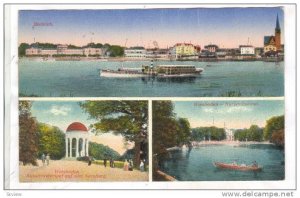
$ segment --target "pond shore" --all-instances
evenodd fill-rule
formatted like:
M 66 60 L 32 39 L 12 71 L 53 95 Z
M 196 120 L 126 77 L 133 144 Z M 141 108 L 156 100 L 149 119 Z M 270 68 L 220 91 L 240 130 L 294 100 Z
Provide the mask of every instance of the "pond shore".
M 236 146 L 243 145 L 260 144 L 265 144 L 274 145 L 274 144 L 267 141 L 260 142 L 254 141 L 249 141 L 245 142 L 241 141 L 202 141 L 198 142 L 194 141 L 192 143 L 193 146 L 210 145 L 229 145 Z

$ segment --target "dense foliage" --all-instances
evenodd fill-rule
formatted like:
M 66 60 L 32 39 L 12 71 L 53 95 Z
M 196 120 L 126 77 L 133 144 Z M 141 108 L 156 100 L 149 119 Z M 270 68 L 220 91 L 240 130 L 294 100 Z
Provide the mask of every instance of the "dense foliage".
M 197 141 L 208 140 L 219 140 L 217 141 L 224 140 L 226 137 L 225 131 L 223 128 L 211 127 L 199 127 L 192 129 L 192 134 L 191 136 L 193 141 Z
M 49 154 L 52 160 L 53 159 L 60 159 L 64 157 L 65 155 L 65 134 L 57 127 L 42 123 L 38 123 L 38 127 L 39 145 L 38 153 L 40 157 L 43 153 L 45 154 Z
M 283 129 L 284 129 L 284 117 L 283 115 L 281 116 L 275 116 L 267 120 L 266 127 L 265 125 L 264 132 L 264 139 L 267 140 L 271 140 L 272 134 L 277 131 Z
M 284 147 L 284 132 L 285 132 L 284 128 L 285 126 L 284 115 L 280 116 L 275 116 L 267 120 L 267 123 L 264 129 L 264 136 L 265 140 L 268 140 L 273 143 L 279 146 Z
M 138 166 L 141 158 L 148 158 L 148 105 L 147 101 L 87 101 L 80 104 L 81 108 L 90 115 L 90 117 L 97 121 L 91 125 L 92 130 L 95 134 L 100 133 L 112 132 L 117 135 L 119 134 L 123 136 L 125 140 L 130 142 L 134 142 L 134 165 Z
M 176 118 L 174 111 L 173 113 L 174 108 L 171 101 L 153 101 L 153 142 L 155 142 L 153 145 L 153 153 L 158 154 L 165 153 L 169 147 L 180 146 L 184 144 L 190 144 L 190 125 L 187 119 L 181 118 Z
M 83 48 L 103 48 L 103 44 L 99 43 L 95 43 L 91 42 L 91 43 L 86 44 L 88 45 L 83 46 Z
M 91 156 L 97 160 L 111 159 L 111 158 L 115 160 L 119 160 L 120 158 L 120 157 L 119 153 L 109 147 L 102 144 L 94 143 L 95 142 L 90 142 L 89 145 L 89 156 Z
M 112 45 L 110 46 L 109 46 L 106 52 L 108 56 L 109 55 L 111 57 L 116 57 L 123 56 L 124 54 L 124 48 L 118 45 Z
M 19 161 L 23 163 L 24 165 L 28 164 L 37 165 L 37 161 L 36 161 L 38 153 L 38 140 L 37 125 L 37 121 L 32 116 L 30 111 L 31 109 L 31 102 L 25 101 L 19 101 Z
M 234 135 L 234 139 L 240 141 L 259 141 L 257 142 L 263 141 L 263 129 L 259 127 L 256 125 L 251 125 L 249 129 L 240 129 L 236 130 Z
M 25 56 L 26 52 L 26 49 L 30 48 L 30 45 L 26 43 L 21 43 L 18 48 L 18 53 L 19 57 Z

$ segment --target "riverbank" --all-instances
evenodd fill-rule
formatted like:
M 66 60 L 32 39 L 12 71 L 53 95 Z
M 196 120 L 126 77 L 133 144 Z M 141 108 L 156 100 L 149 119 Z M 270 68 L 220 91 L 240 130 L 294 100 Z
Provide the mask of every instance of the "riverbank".
M 241 141 L 201 141 L 199 142 L 193 141 L 192 144 L 194 147 L 205 145 L 228 145 L 235 146 L 246 145 L 257 144 L 274 145 L 274 144 L 267 141 L 260 142 L 252 141 L 243 142 Z
M 51 61 L 95 61 L 104 62 L 108 61 L 115 62 L 132 62 L 149 61 L 153 60 L 158 61 L 185 61 L 206 62 L 238 62 L 242 61 L 252 62 L 256 61 L 273 62 L 280 62 L 284 60 L 284 58 L 282 57 L 261 57 L 245 58 L 241 57 L 227 58 L 187 58 L 189 57 L 183 58 L 154 58 L 156 59 L 150 58 L 139 58 L 117 57 L 85 57 L 75 56 L 55 57 L 54 57 L 32 56 L 34 57 L 20 57 L 24 59 L 27 59 L 37 61 L 42 61 L 46 62 Z
M 153 172 L 153 181 L 178 181 L 174 178 L 176 177 L 173 177 L 167 174 L 160 170 L 157 170 Z

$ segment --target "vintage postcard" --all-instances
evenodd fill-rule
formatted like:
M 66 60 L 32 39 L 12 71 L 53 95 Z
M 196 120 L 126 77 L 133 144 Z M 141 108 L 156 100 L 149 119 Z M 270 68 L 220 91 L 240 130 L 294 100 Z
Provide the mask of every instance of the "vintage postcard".
M 254 7 L 250 8 L 214 8 L 140 9 L 72 10 L 19 10 L 19 35 L 18 39 L 19 67 L 19 97 L 26 97 L 227 97 L 284 96 L 284 12 L 282 7 Z
M 5 131 L 5 171 L 5 188 L 10 189 L 225 189 L 291 189 L 295 186 L 296 160 L 295 88 L 296 56 L 295 42 L 296 6 L 283 4 L 186 4 L 40 4 L 17 5 L 5 5 Z
M 242 101 L 237 100 L 211 101 L 153 101 L 153 177 L 154 181 L 230 181 L 273 180 L 284 180 L 285 176 L 285 129 L 284 100 Z
M 148 101 L 66 101 L 62 102 L 52 101 L 19 101 L 19 108 L 20 113 L 19 120 L 19 162 L 20 182 L 91 182 L 114 181 L 149 181 L 148 172 Z

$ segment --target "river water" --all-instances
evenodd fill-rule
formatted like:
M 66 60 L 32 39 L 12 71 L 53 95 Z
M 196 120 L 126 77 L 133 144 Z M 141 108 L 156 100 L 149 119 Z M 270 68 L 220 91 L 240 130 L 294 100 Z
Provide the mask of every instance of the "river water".
M 190 153 L 188 150 L 172 151 L 168 159 L 163 160 L 160 164 L 160 169 L 170 175 L 181 181 L 240 181 L 263 180 L 283 180 L 285 176 L 284 165 L 284 156 L 283 151 L 272 145 L 268 145 L 252 144 L 254 145 L 240 146 L 216 145 L 210 145 L 193 148 Z M 219 169 L 214 166 L 212 162 L 218 162 L 231 163 L 236 160 L 238 164 L 244 163 L 247 164 L 252 164 L 253 161 L 258 161 L 259 166 L 263 166 L 262 172 L 246 172 L 240 171 Z
M 113 97 L 211 97 L 226 96 L 228 92 L 239 93 L 243 96 L 284 96 L 284 63 L 264 62 L 257 61 L 253 62 L 193 62 L 189 61 L 183 62 L 176 62 L 167 61 L 155 62 L 155 64 L 183 64 L 194 65 L 205 70 L 198 78 L 178 79 L 164 79 L 160 80 L 156 79 L 134 78 L 107 78 L 99 76 L 99 69 L 115 69 L 119 68 L 123 65 L 128 68 L 132 67 L 137 68 L 144 64 L 149 66 L 150 62 L 119 62 L 79 61 L 56 61 L 50 62 L 44 61 L 35 61 L 27 59 L 19 59 L 19 91 L 20 95 L 32 95 L 46 97 Z

